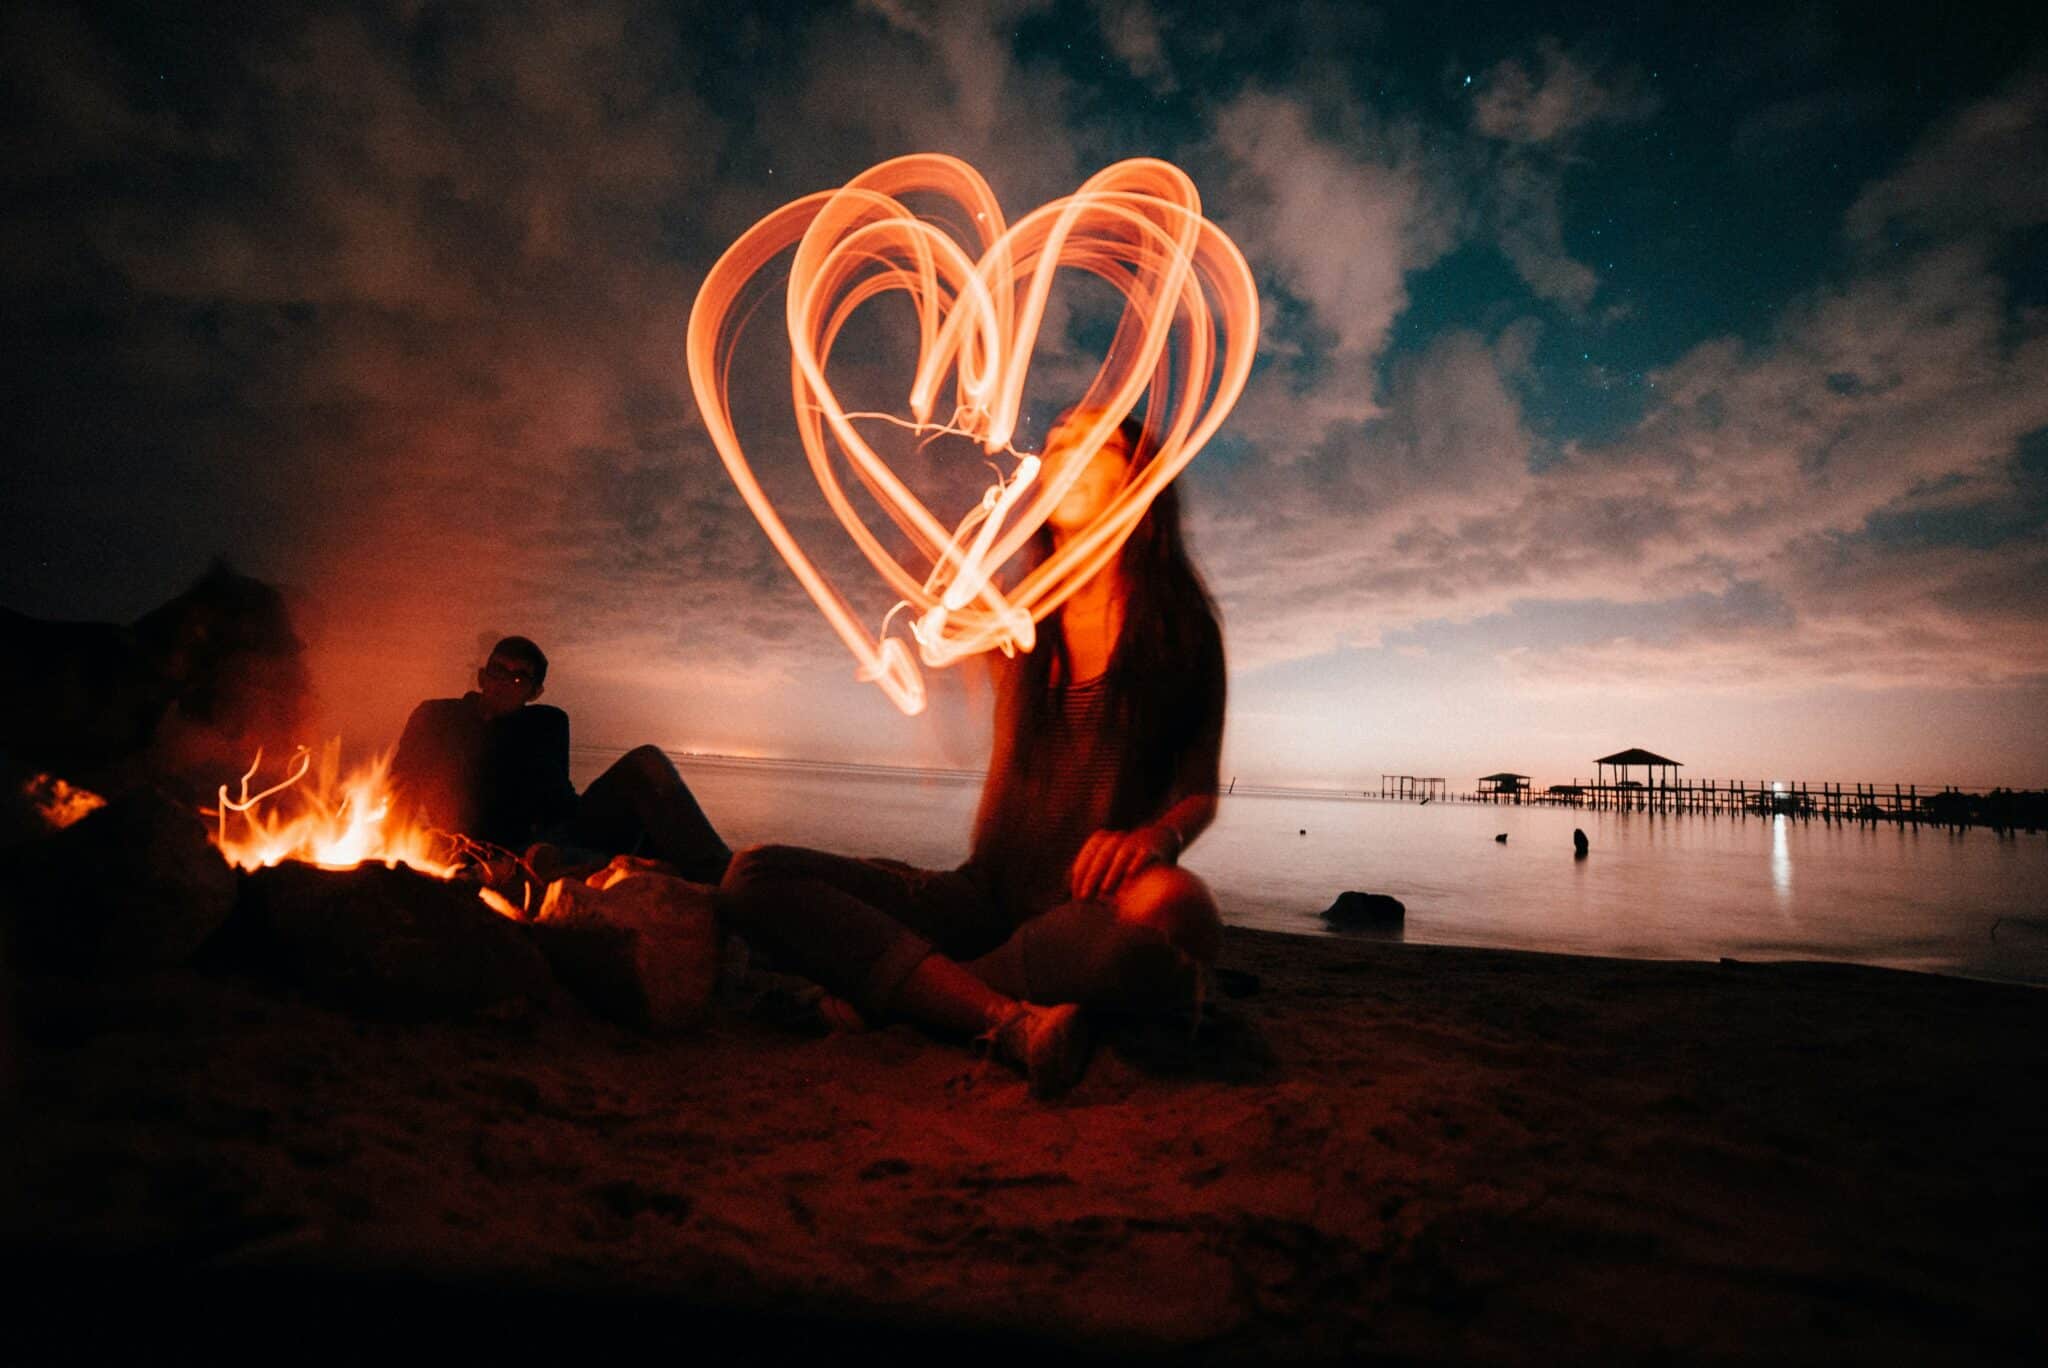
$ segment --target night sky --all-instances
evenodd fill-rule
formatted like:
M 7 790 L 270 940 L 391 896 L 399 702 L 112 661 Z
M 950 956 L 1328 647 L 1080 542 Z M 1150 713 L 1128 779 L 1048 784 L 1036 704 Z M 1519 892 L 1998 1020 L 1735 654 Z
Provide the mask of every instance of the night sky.
M 1992 18 L 2006 7 L 1262 5 L 1242 17 L 1138 3 L 577 5 L 10 7 L 0 22 L 7 423 L 0 603 L 44 616 L 130 619 L 183 587 L 216 555 L 291 588 L 315 654 L 324 724 L 365 748 L 389 745 L 412 701 L 460 690 L 489 638 L 517 630 L 542 641 L 580 743 L 976 766 L 986 696 L 950 671 L 930 715 L 905 720 L 868 685 L 759 533 L 703 435 L 681 364 L 685 320 L 703 271 L 761 213 L 905 151 L 951 151 L 983 171 L 1014 218 L 1123 156 L 1160 155 L 1184 167 L 1255 268 L 1266 313 L 1258 367 L 1230 425 L 1184 476 L 1195 550 L 1223 607 L 1232 689 L 1226 770 L 1252 781 L 1376 788 L 1380 771 L 1590 777 L 1592 756 L 1642 744 L 1705 776 L 2037 785 L 2048 778 L 2048 30 Z M 801 534 L 830 530 L 802 506 L 785 356 L 770 325 L 733 380 L 744 435 Z M 847 386 L 887 392 L 900 343 L 880 317 Z M 1101 342 L 1080 305 L 1045 343 L 1052 378 Z

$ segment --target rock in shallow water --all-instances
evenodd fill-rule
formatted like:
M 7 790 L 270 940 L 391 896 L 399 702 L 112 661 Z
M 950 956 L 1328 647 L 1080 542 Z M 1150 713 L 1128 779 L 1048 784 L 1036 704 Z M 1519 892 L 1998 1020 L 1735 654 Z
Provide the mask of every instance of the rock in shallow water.
M 1405 917 L 1405 904 L 1389 895 L 1354 891 L 1343 892 L 1323 914 L 1324 919 L 1334 925 L 1348 927 L 1394 927 L 1402 925 Z

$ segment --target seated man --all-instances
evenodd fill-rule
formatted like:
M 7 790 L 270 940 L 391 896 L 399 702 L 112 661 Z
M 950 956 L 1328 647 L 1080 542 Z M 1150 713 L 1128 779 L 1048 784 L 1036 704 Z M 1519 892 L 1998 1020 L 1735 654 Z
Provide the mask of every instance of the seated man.
M 559 708 L 534 703 L 543 690 L 548 666 L 546 656 L 532 640 L 514 635 L 496 643 L 477 675 L 478 689 L 459 698 L 427 700 L 416 707 L 407 722 L 390 772 L 395 790 L 430 825 L 517 853 L 544 841 L 602 854 L 644 854 L 668 862 L 689 880 L 717 884 L 732 856 L 667 756 L 651 744 L 629 752 L 597 778 L 579 799 L 569 777 L 569 717 Z

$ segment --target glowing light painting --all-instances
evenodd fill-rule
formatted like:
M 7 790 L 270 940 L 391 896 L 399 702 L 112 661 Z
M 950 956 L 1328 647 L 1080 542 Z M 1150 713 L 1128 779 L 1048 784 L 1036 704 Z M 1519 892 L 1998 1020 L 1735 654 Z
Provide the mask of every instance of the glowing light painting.
M 870 678 L 908 715 L 924 708 L 924 681 L 903 639 L 887 635 L 889 621 L 903 612 L 923 664 L 937 669 L 976 652 L 1031 650 L 1035 625 L 1111 560 L 1154 499 L 1214 435 L 1244 388 L 1258 332 L 1258 299 L 1250 270 L 1234 243 L 1205 217 L 1191 178 L 1163 160 L 1133 159 L 1105 168 L 1076 191 L 1008 225 L 986 181 L 955 157 L 922 153 L 881 163 L 835 190 L 811 194 L 766 216 L 740 237 L 712 268 L 695 301 L 688 330 L 687 369 L 709 432 L 732 478 L 776 548 Z M 1092 453 L 1142 401 L 1147 442 L 1157 456 L 1091 525 L 1006 590 L 995 579 L 1057 506 L 1084 462 L 1044 470 L 1039 456 L 1013 448 L 1026 379 L 1056 273 L 1066 267 L 1107 281 L 1124 300 L 1113 340 L 1077 407 L 1089 423 L 1075 449 Z M 754 476 L 736 434 L 727 396 L 733 350 L 745 318 L 741 296 L 765 266 L 794 246 L 785 304 L 796 425 L 812 474 L 848 535 L 900 602 L 871 633 L 795 539 Z M 904 416 L 847 412 L 833 393 L 826 371 L 834 342 L 860 306 L 897 290 L 909 296 L 920 348 Z M 996 479 L 956 527 L 946 527 L 861 436 L 860 422 L 879 422 L 975 439 L 996 467 Z M 924 560 L 913 569 L 891 553 L 857 512 L 835 466 L 834 450 Z M 904 204 L 906 196 L 943 208 L 920 216 Z

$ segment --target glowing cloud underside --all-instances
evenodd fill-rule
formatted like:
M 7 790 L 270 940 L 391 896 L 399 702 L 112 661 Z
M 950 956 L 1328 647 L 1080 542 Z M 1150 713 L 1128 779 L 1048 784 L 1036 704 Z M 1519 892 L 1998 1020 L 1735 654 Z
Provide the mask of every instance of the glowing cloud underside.
M 737 439 L 728 402 L 729 369 L 744 316 L 737 306 L 746 287 L 769 263 L 794 246 L 785 310 L 796 426 L 817 484 L 852 540 L 899 600 L 924 663 L 935 669 L 984 650 L 1030 650 L 1036 624 L 1111 560 L 1156 496 L 1213 436 L 1244 389 L 1258 333 L 1258 298 L 1249 268 L 1233 242 L 1203 216 L 1193 181 L 1169 163 L 1143 158 L 1113 165 L 1009 227 L 984 179 L 958 158 L 923 153 L 884 162 L 834 190 L 810 195 L 769 214 L 739 238 L 710 271 L 693 306 L 686 349 L 691 385 L 727 470 L 776 548 L 870 678 L 908 715 L 924 708 L 924 682 L 902 639 L 868 631 L 795 540 L 756 480 Z M 1076 461 L 1040 480 L 1040 458 L 1012 448 L 1028 368 L 1057 270 L 1080 270 L 1110 283 L 1125 301 L 1113 341 L 1078 407 L 1093 420 L 1076 445 L 1092 451 L 1143 401 L 1147 439 L 1157 456 L 1090 527 L 1004 592 L 991 577 L 1026 545 L 1081 471 Z M 835 398 L 825 373 L 834 342 L 856 309 L 893 290 L 910 295 L 920 350 L 903 424 L 925 433 L 950 432 L 977 440 L 992 460 L 1012 462 L 957 527 L 946 528 L 863 439 L 849 414 Z M 834 450 L 925 560 L 914 572 L 887 550 L 851 504 L 833 461 Z M 943 201 L 948 211 L 919 217 L 900 201 L 910 195 Z M 933 419 L 950 388 L 950 412 Z

